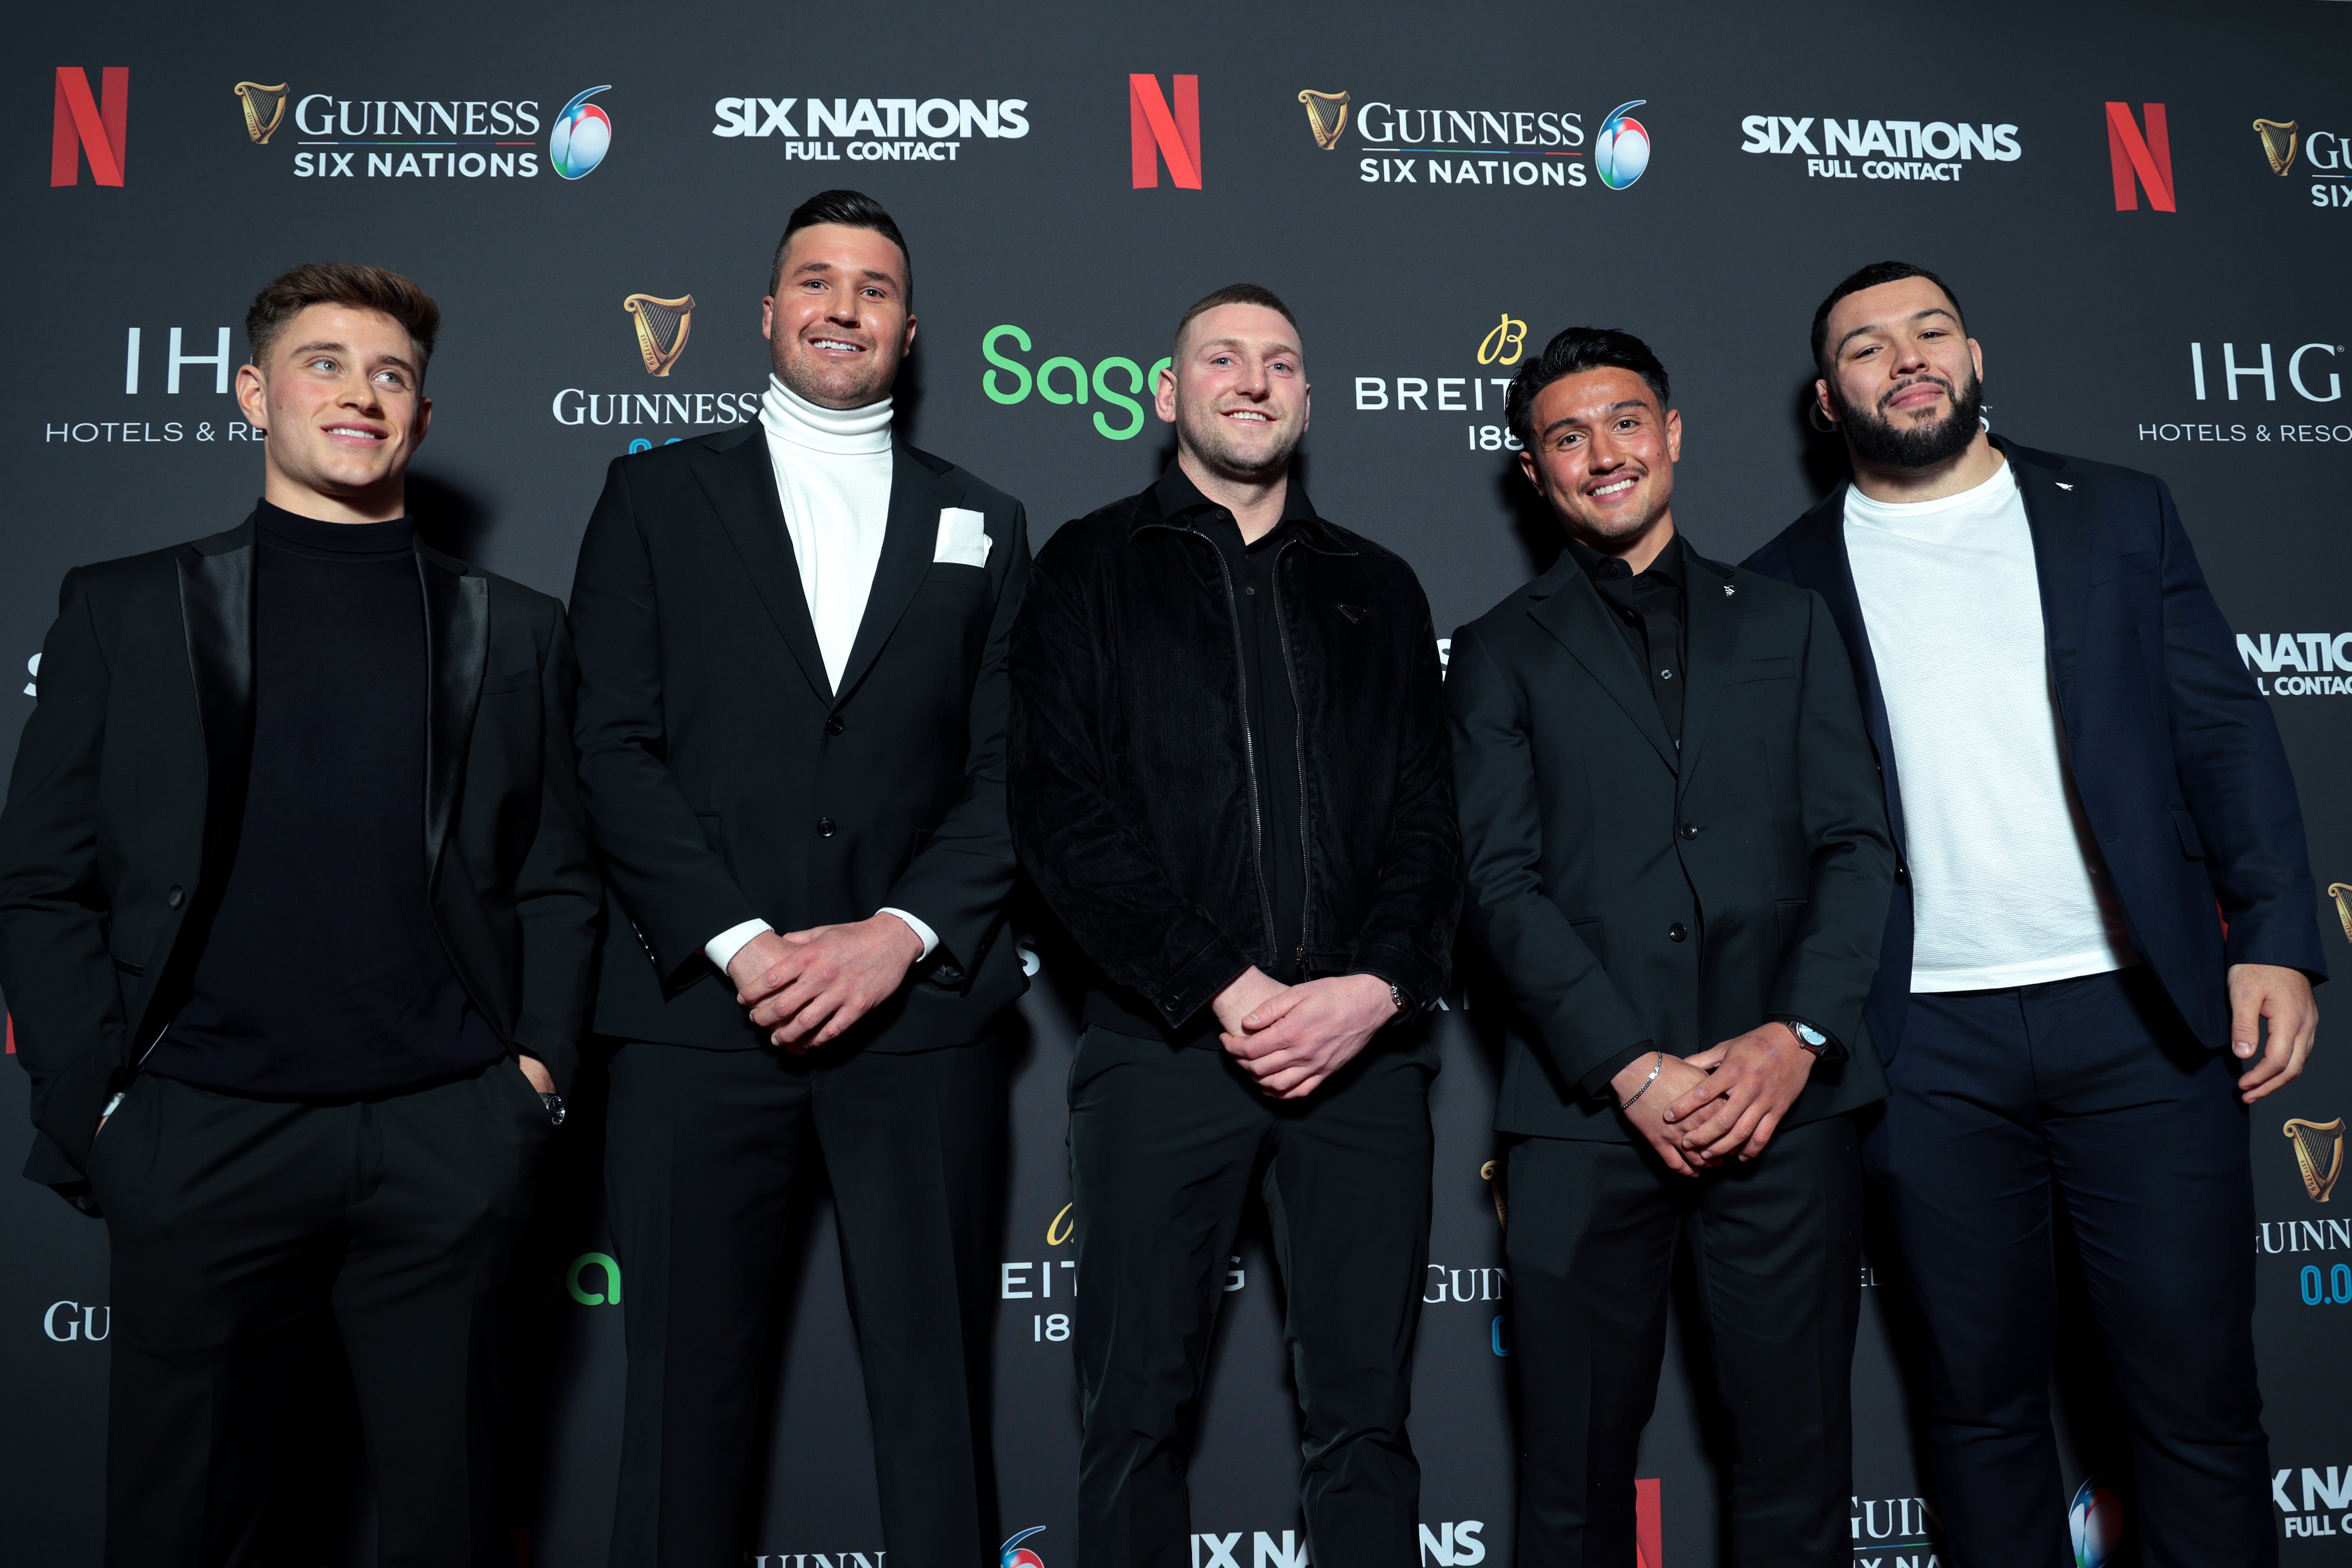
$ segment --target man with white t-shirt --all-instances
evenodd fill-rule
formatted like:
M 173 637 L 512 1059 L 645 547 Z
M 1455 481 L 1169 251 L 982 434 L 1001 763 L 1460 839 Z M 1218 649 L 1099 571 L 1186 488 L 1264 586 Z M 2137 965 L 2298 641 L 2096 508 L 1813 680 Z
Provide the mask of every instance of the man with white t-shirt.
M 988 1554 L 985 1364 L 994 1150 L 1003 1122 L 1000 1015 L 1026 984 L 1002 910 L 1016 869 L 1005 806 L 1006 651 L 1030 562 L 1023 507 L 959 468 L 911 447 L 894 428 L 892 386 L 916 334 L 908 247 L 890 215 L 862 193 L 830 190 L 795 209 L 776 251 L 762 314 L 774 371 L 756 423 L 615 459 L 583 542 L 572 605 L 582 673 L 578 721 L 582 800 L 613 891 L 594 1028 L 615 1039 L 605 1169 L 614 1237 L 625 1281 L 628 1378 L 611 1564 L 740 1565 L 752 1544 L 772 1339 L 792 1277 L 786 1244 L 797 1176 L 820 1164 L 829 1179 L 870 1411 L 885 1546 L 904 1568 L 974 1563 Z
M 1843 632 L 1876 746 L 1902 865 L 1866 1018 L 1891 1081 L 1884 1115 L 1864 1143 L 1926 1329 L 1928 1447 L 1951 1568 L 2061 1568 L 2074 1562 L 2047 1394 L 2055 1351 L 2054 1208 L 2063 1205 L 2128 1424 L 2137 1493 L 2134 1535 L 2149 1567 L 2275 1563 L 2252 1333 L 2253 1218 L 2245 1107 L 2298 1076 L 2316 1035 L 2313 984 L 2325 977 L 2299 805 L 2273 721 L 2236 653 L 2164 482 L 2148 475 L 2034 450 L 1990 436 L 1980 417 L 1982 354 L 1950 289 L 1924 268 L 1885 261 L 1845 279 L 1814 315 L 1817 417 L 1843 436 L 1854 477 L 1748 561 L 1751 569 L 1820 591 Z

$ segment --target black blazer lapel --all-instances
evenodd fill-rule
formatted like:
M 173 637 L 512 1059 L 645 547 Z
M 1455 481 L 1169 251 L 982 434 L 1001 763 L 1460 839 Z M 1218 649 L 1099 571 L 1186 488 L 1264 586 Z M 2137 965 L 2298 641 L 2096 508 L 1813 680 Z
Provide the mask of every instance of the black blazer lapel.
M 903 616 L 932 563 L 937 547 L 940 510 L 958 498 L 943 494 L 930 471 L 911 457 L 904 444 L 894 440 L 891 489 L 884 544 L 856 638 L 844 671 L 837 700 L 845 700 L 856 689 Z
M 766 610 L 814 693 L 830 704 L 833 691 L 811 616 L 778 492 L 764 429 L 754 421 L 741 441 L 725 449 L 708 449 L 694 458 L 695 471 Z
M 2084 498 L 2072 489 L 2061 489 L 2051 477 L 2052 471 L 2010 443 L 1999 442 L 2021 494 L 2032 539 L 2052 677 L 2070 733 L 2080 708 L 2074 700 L 2075 680 L 2085 626 L 2089 595 L 2091 533 Z
M 1891 827 L 1899 853 L 1906 842 L 1899 784 L 1885 704 L 1844 541 L 1843 512 L 1846 486 L 1843 483 L 1790 530 L 1786 550 L 1795 582 L 1822 595 L 1848 651 L 1867 727 L 1887 784 L 1885 794 Z
M 1538 581 L 1530 616 L 1567 648 L 1648 740 L 1670 772 L 1679 772 L 1675 750 L 1638 661 L 1594 589 L 1570 554 L 1565 552 L 1550 573 Z
M 425 857 L 429 889 L 433 886 L 456 807 L 487 662 L 489 625 L 488 582 L 445 557 L 421 548 L 416 552 L 426 621 L 427 676 L 426 779 Z
M 1681 757 L 1695 762 L 1701 749 L 1729 666 L 1736 655 L 1740 622 L 1729 568 L 1698 555 L 1685 542 L 1684 556 L 1690 580 L 1685 586 L 1685 686 Z
M 190 549 L 178 562 L 184 632 L 205 742 L 205 800 L 201 874 L 209 886 L 226 874 L 241 820 L 251 755 L 254 694 L 253 611 L 257 531 L 251 517 L 238 530 Z

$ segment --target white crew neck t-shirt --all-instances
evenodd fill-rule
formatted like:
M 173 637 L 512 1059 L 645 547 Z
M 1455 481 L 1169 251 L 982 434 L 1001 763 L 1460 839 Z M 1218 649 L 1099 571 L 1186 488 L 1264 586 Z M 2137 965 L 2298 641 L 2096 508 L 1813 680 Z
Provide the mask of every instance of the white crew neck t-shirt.
M 1884 697 L 1895 755 L 1916 928 L 1911 989 L 1920 993 L 2008 988 L 2111 971 L 2137 962 L 2071 778 L 2048 662 L 2033 543 L 2017 479 L 2006 462 L 1985 482 L 1956 496 L 1906 505 L 1875 501 L 1849 486 L 1844 507 L 1844 541 Z

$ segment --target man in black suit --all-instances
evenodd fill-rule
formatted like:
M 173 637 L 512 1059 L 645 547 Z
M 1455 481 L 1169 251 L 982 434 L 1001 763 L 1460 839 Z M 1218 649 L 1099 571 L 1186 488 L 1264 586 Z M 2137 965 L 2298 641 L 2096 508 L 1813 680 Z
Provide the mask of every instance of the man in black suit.
M 2313 982 L 2326 977 L 2296 792 L 2270 713 L 2247 674 L 2161 479 L 1991 437 L 1980 418 L 1982 358 L 1950 290 L 1925 268 L 1889 261 L 1843 279 L 1814 313 L 1817 416 L 1843 434 L 1854 477 L 1756 554 L 1752 568 L 1823 595 L 1847 645 L 1884 776 L 1885 805 L 1904 857 L 1866 1016 L 1892 1089 L 1864 1150 L 1926 1325 L 1928 1447 L 1951 1564 L 2055 1568 L 2073 1561 L 2047 1396 L 2054 1353 L 2053 1206 L 2064 1205 L 2131 1435 L 2138 1542 L 2150 1565 L 2275 1563 L 2252 1331 L 2254 1225 L 2245 1107 L 2297 1077 L 2316 1035 Z
M 1545 1568 L 1620 1568 L 1635 1555 L 1634 1456 L 1656 1394 L 1675 1250 L 1690 1247 L 1736 1446 L 1730 1511 L 1734 1553 L 1743 1564 L 1822 1564 L 1844 1552 L 1851 1468 L 1849 1370 L 1858 1313 L 1861 1182 L 1854 1113 L 1885 1093 L 1862 1016 L 1895 866 L 1867 741 L 1843 650 L 1820 598 L 1703 558 L 1677 534 L 1670 502 L 1682 437 L 1664 369 L 1641 340 L 1613 330 L 1564 331 L 1516 375 L 1506 402 L 1525 471 L 1568 535 L 1559 562 L 1453 638 L 1446 690 L 1474 931 L 1492 955 L 1512 1007 L 1496 1128 L 1509 1136 L 1507 1243 L 1524 1415 L 1517 1555 Z
M 987 1340 L 988 1159 L 1003 1118 L 994 1019 L 1026 984 L 1001 910 L 1015 870 L 1004 811 L 1005 645 L 1028 571 L 1025 518 L 1018 502 L 893 435 L 891 385 L 915 335 L 909 257 L 896 224 L 868 196 L 834 190 L 804 202 L 786 225 L 763 310 L 774 369 L 759 425 L 616 459 L 583 543 L 572 605 L 583 673 L 579 731 L 586 811 L 620 906 L 607 942 L 595 1026 L 616 1037 L 607 1171 L 613 1225 L 627 1286 L 628 1395 L 612 1561 L 618 1566 L 739 1563 L 749 1544 L 761 1415 L 794 1173 L 814 1159 L 829 1174 L 874 1429 L 885 1536 L 894 1561 L 923 1568 L 980 1560 L 986 1411 L 975 1400 Z
M 1300 1493 L 1314 1560 L 1355 1568 L 1408 1568 L 1418 1562 L 1419 1469 L 1405 1426 L 1431 1200 L 1433 1047 L 1396 1025 L 1443 994 L 1460 900 L 1458 855 L 1444 748 L 1435 642 L 1421 586 L 1403 560 L 1318 515 L 1291 468 L 1310 409 L 1299 331 L 1287 307 L 1265 288 L 1241 283 L 1211 293 L 1184 314 L 1156 390 L 1158 417 L 1176 426 L 1177 460 L 1150 488 L 1063 527 L 1045 549 L 1013 644 L 1013 821 L 1024 864 L 1094 968 L 1070 1089 L 1070 1147 L 1082 1290 L 1074 1305 L 1082 1403 L 1077 1557 L 1083 1568 L 1183 1568 L 1191 1535 L 1185 1467 L 1226 1265 L 1253 1187 L 1263 1193 L 1280 1259 L 1305 1438 Z
M 404 475 L 432 412 L 422 389 L 439 311 L 410 279 L 367 266 L 300 267 L 264 289 L 246 321 L 252 358 L 237 374 L 239 407 L 265 439 L 265 492 L 255 512 L 230 532 L 68 574 L 0 822 L 0 966 L 38 1129 L 27 1173 L 108 1220 L 113 1269 L 106 1561 L 127 1565 L 254 1563 L 295 1360 L 319 1315 L 333 1313 L 355 1384 L 387 1563 L 495 1563 L 506 1556 L 494 1458 L 502 1285 L 584 1025 L 602 889 L 580 824 L 571 734 L 574 664 L 560 604 L 424 546 L 405 511 Z

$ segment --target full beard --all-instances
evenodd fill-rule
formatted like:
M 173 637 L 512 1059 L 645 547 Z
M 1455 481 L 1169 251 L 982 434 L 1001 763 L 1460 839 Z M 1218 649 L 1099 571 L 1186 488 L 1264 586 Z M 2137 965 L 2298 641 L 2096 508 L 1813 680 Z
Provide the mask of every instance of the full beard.
M 1979 431 L 1982 403 L 1980 380 L 1971 373 L 1965 384 L 1956 389 L 1947 386 L 1954 404 L 1948 415 L 1930 426 L 1899 426 L 1872 410 L 1856 409 L 1838 395 L 1835 399 L 1847 438 L 1861 458 L 1877 468 L 1919 470 L 1936 468 L 1955 459 L 1969 448 Z

